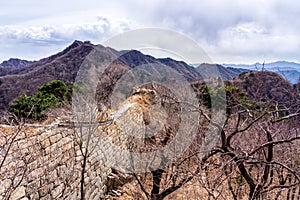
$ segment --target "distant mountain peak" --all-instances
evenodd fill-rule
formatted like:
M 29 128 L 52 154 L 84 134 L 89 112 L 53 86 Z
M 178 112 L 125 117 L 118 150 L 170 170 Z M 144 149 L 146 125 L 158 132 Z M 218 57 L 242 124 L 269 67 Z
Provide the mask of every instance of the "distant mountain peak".
M 3 61 L 0 65 L 4 67 L 23 67 L 27 66 L 33 62 L 34 61 L 29 61 L 16 58 L 10 58 L 9 60 Z
M 153 63 L 156 62 L 154 57 L 147 55 L 144 54 L 137 50 L 122 50 L 118 59 L 122 61 L 125 64 L 131 67 L 135 67 L 141 65 L 149 63 Z
M 76 40 L 63 51 L 64 53 L 76 48 L 85 44 L 90 45 L 91 45 L 91 42 L 89 41 L 83 41 L 85 42 L 78 40 Z
M 252 64 L 223 64 L 224 66 L 229 67 L 236 68 L 240 68 L 247 69 L 253 71 L 260 71 L 265 70 L 275 72 L 280 75 L 282 76 L 290 82 L 290 83 L 295 84 L 298 82 L 300 75 L 300 65 L 299 63 L 287 61 L 283 60 L 284 61 L 279 61 L 267 63 L 264 63 L 264 65 L 260 63 Z
M 79 40 L 75 40 L 70 46 L 75 45 L 73 46 L 78 46 L 84 43 L 84 42 Z

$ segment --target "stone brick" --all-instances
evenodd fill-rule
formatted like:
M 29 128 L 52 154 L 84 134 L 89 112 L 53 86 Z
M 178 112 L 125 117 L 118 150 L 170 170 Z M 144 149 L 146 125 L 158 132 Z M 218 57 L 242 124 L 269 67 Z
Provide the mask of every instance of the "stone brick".
M 47 194 L 47 195 L 39 199 L 42 200 L 51 200 L 52 199 L 50 194 Z
M 58 136 L 60 135 L 54 135 L 49 137 L 51 144 L 53 144 L 57 142 L 61 137 Z
M 27 184 L 26 190 L 26 194 L 33 194 L 38 192 L 39 185 L 40 187 L 39 181 L 34 180 Z M 38 195 L 37 196 L 38 198 Z
M 37 192 L 30 194 L 30 199 L 33 200 L 39 200 L 40 199 L 39 196 L 38 192 Z
M 44 169 L 42 168 L 37 168 L 35 169 L 29 173 L 28 178 L 29 181 L 35 180 L 42 176 L 44 173 Z
M 55 182 L 56 179 L 58 179 L 57 171 L 55 168 L 54 170 L 49 172 L 49 182 Z
M 7 189 L 11 186 L 12 182 L 10 179 L 4 179 L 6 180 L 1 180 L 0 185 L 0 194 L 4 193 Z
M 62 196 L 62 193 L 64 189 L 64 185 L 62 184 L 61 184 L 57 186 L 50 191 L 51 195 L 51 196 L 53 199 L 57 199 L 61 194 Z
M 41 140 L 41 144 L 42 144 L 44 148 L 46 148 L 50 146 L 50 140 L 48 138 L 46 139 L 42 141 Z
M 11 199 L 19 199 L 25 197 L 26 193 L 25 192 L 26 188 L 23 186 L 19 186 L 21 187 L 16 188 L 13 192 L 11 196 Z
M 49 194 L 53 187 L 53 183 L 49 184 L 45 184 L 41 187 L 40 187 L 38 191 L 39 191 L 39 196 L 42 197 L 47 196 Z

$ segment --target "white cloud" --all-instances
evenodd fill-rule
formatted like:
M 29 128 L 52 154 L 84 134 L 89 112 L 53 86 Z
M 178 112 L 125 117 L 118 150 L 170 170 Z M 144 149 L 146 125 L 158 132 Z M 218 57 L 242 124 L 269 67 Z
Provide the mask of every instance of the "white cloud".
M 284 1 L 274 0 L 255 0 L 251 1 L 243 0 L 229 0 L 225 1 L 221 0 L 199 1 L 186 0 L 184 1 L 176 0 L 171 3 L 168 1 L 151 1 L 144 6 L 148 8 L 142 15 L 138 11 L 144 9 L 142 4 L 135 5 L 137 11 L 131 14 L 135 17 L 140 16 L 140 20 L 159 27 L 166 27 L 179 32 L 186 34 L 198 42 L 216 62 L 239 62 L 234 59 L 245 60 L 241 62 L 261 61 L 263 59 L 269 60 L 280 59 L 291 60 L 300 62 L 300 23 L 299 19 L 300 2 L 291 0 Z
M 226 28 L 219 33 L 218 39 L 218 43 L 215 45 L 211 45 L 207 43 L 204 43 L 209 55 L 212 55 L 213 59 L 217 62 L 233 62 L 237 63 L 239 62 L 250 63 L 267 61 L 284 60 L 288 60 L 299 61 L 300 35 L 296 34 L 286 34 L 284 31 L 280 32 L 273 31 L 266 28 L 259 24 L 255 23 L 245 23 L 241 24 L 237 24 L 236 26 Z
M 103 17 L 98 17 L 97 21 L 88 23 L 78 24 L 47 25 L 25 27 L 19 26 L 4 26 L 0 27 L 0 37 L 2 40 L 7 39 L 16 39 L 22 42 L 26 42 L 29 40 L 43 40 L 47 41 L 68 40 L 75 38 L 99 39 L 103 39 L 103 37 L 113 34 L 117 34 L 124 31 L 129 30 L 131 25 L 129 21 L 121 20 L 111 20 L 107 18 Z
M 17 57 L 21 55 L 21 57 L 29 59 L 38 59 L 55 52 L 66 46 L 74 40 L 90 40 L 96 43 L 100 43 L 115 35 L 131 29 L 136 25 L 134 23 L 124 19 L 118 20 L 107 18 L 99 15 L 94 22 L 78 24 L 44 25 L 24 27 L 25 26 L 0 26 L 0 52 L 7 52 L 1 54 L 0 59 L 8 59 L 7 55 L 11 55 L 8 57 Z M 14 51 L 22 46 L 24 51 L 23 56 L 21 51 Z M 41 52 L 36 53 L 38 48 Z M 47 47 L 51 48 L 43 48 L 43 46 Z M 29 55 L 31 51 L 33 55 Z
M 293 0 L 225 0 L 172 0 L 137 1 L 133 0 L 123 1 L 101 1 L 97 0 L 73 1 L 71 5 L 69 1 L 59 0 L 37 2 L 33 0 L 17 0 L 13 2 L 7 0 L 1 4 L 0 11 L 0 59 L 14 56 L 13 52 L 18 52 L 17 46 L 21 44 L 30 43 L 30 48 L 38 49 L 40 45 L 49 45 L 54 48 L 59 49 L 75 39 L 88 40 L 99 43 L 119 33 L 136 28 L 155 27 L 171 29 L 187 35 L 198 42 L 216 62 L 239 62 L 234 59 L 244 60 L 244 62 L 250 62 L 262 59 L 282 59 L 300 61 L 300 47 L 299 43 L 300 27 L 300 2 Z M 100 17 L 97 21 L 94 16 L 106 16 Z M 5 44 L 11 48 L 4 48 Z M 31 55 L 36 57 L 36 53 Z

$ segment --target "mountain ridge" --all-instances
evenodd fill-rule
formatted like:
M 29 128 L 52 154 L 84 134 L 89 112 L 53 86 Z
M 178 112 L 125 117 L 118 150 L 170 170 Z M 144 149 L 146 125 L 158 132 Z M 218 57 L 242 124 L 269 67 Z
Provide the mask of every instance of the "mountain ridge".
M 213 66 L 217 67 L 220 72 L 220 76 L 225 80 L 230 80 L 234 78 L 243 72 L 250 71 L 256 71 L 265 70 L 274 72 L 280 75 L 286 79 L 293 84 L 297 84 L 300 79 L 300 63 L 285 61 L 285 60 L 266 63 L 242 64 L 230 64 L 226 63 L 220 64 L 208 64 L 204 63 L 200 64 L 187 64 L 183 61 L 179 61 L 173 60 L 178 64 L 187 68 L 193 67 L 198 69 L 197 71 L 205 75 L 205 65 L 209 66 Z M 11 58 L 8 60 L 3 61 L 0 65 L 0 76 L 11 74 L 19 74 L 23 71 L 24 74 L 29 70 L 31 66 L 38 62 L 38 66 L 46 63 L 50 60 L 66 54 L 73 49 L 79 47 L 84 44 L 93 45 L 90 41 L 83 41 L 75 40 L 72 44 L 60 52 L 38 61 L 29 61 L 16 58 Z M 146 55 L 136 50 L 124 50 L 118 51 L 110 47 L 106 47 L 120 57 L 119 61 L 120 61 L 127 65 L 134 67 L 138 65 L 149 63 L 154 63 L 158 61 L 161 63 L 168 63 L 172 66 L 171 58 L 155 58 L 150 55 Z M 187 78 L 189 81 L 194 79 L 195 77 L 200 75 L 195 73 L 194 71 L 191 75 L 190 72 L 194 69 L 188 69 L 185 73 L 190 75 Z M 140 59 L 148 62 L 137 61 L 139 58 L 145 56 L 148 58 L 146 59 Z M 135 57 L 135 61 L 128 62 L 128 58 Z M 176 67 L 177 72 L 183 70 L 177 67 Z M 199 71 L 201 68 L 204 72 Z
M 30 61 L 22 59 L 16 58 L 10 58 L 9 60 L 3 61 L 0 65 L 0 66 L 5 67 L 25 67 L 29 65 L 33 62 L 35 61 Z
M 118 51 L 110 47 L 105 47 L 101 45 L 95 45 L 88 41 L 81 41 L 75 40 L 73 43 L 61 51 L 55 54 L 37 61 L 33 61 L 23 62 L 25 66 L 8 66 L 6 67 L 0 66 L 0 111 L 7 110 L 10 103 L 24 93 L 30 95 L 37 91 L 38 87 L 53 80 L 62 80 L 68 85 L 75 81 L 78 71 L 85 60 L 90 53 L 97 48 L 103 58 L 103 59 L 110 58 L 114 59 L 103 75 L 103 81 L 100 81 L 97 91 L 101 94 L 99 98 L 107 98 L 117 82 L 126 72 L 135 67 L 147 64 L 156 64 L 168 66 L 185 78 L 189 82 L 206 78 L 212 75 L 220 76 L 224 80 L 231 80 L 238 76 L 239 74 L 251 71 L 250 69 L 245 69 L 216 64 L 201 64 L 196 68 L 182 61 L 178 61 L 171 58 L 156 58 L 150 55 L 146 55 L 136 50 L 126 50 Z
M 32 94 L 37 91 L 38 87 L 50 81 L 55 80 L 61 80 L 69 84 L 74 81 L 78 70 L 81 64 L 89 53 L 94 48 L 92 44 L 86 43 L 80 43 L 80 46 L 73 45 L 74 43 L 61 52 L 40 60 L 32 63 L 26 67 L 19 68 L 15 67 L 6 68 L 6 70 L 1 70 L 0 77 L 1 81 L 0 90 L 0 110 L 7 110 L 9 103 L 24 93 L 28 95 Z
M 71 44 L 60 52 L 50 56 L 31 63 L 24 67 L 0 67 L 0 77 L 1 81 L 0 90 L 0 110 L 7 110 L 10 102 L 11 102 L 24 93 L 28 95 L 32 94 L 37 91 L 38 87 L 52 80 L 62 80 L 68 85 L 75 81 L 79 69 L 86 58 L 96 47 L 104 57 L 113 55 L 112 57 L 116 59 L 110 64 L 117 67 L 113 71 L 119 76 L 123 75 L 126 71 L 137 66 L 150 63 L 164 64 L 174 69 L 188 80 L 192 80 L 202 78 L 200 74 L 196 70 L 185 63 L 169 59 L 167 63 L 165 60 L 160 60 L 148 55 L 145 55 L 136 50 L 118 51 L 111 48 L 100 45 L 95 45 L 88 41 L 83 42 L 76 40 Z

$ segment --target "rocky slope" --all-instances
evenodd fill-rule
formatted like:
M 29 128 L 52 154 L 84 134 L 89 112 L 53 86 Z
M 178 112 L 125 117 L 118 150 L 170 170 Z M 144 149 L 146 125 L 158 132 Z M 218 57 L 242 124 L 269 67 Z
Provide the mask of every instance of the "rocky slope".
M 300 94 L 296 87 L 293 87 L 290 82 L 286 80 L 281 76 L 274 72 L 266 71 L 260 71 L 258 72 L 246 72 L 239 75 L 238 77 L 231 81 L 229 83 L 246 91 L 251 99 L 257 102 L 271 102 L 278 105 L 282 108 L 289 109 L 290 111 L 299 109 Z
M 52 80 L 62 80 L 68 84 L 74 82 L 78 71 L 81 65 L 88 55 L 97 47 L 97 50 L 101 52 L 101 57 L 113 57 L 115 58 L 111 64 L 109 69 L 105 74 L 113 74 L 106 83 L 105 91 L 110 91 L 119 78 L 130 69 L 146 64 L 150 63 L 164 65 L 171 67 L 188 80 L 193 80 L 201 78 L 201 75 L 192 67 L 183 62 L 176 61 L 171 59 L 157 59 L 151 56 L 145 55 L 140 52 L 135 50 L 125 51 L 117 51 L 111 48 L 98 45 L 94 45 L 89 42 L 76 41 L 61 52 L 49 57 L 31 63 L 23 67 L 2 67 L 0 70 L 0 110 L 7 110 L 9 103 L 24 93 L 31 94 L 37 91 L 38 87 Z
M 94 45 L 90 42 L 74 41 L 72 44 L 62 51 L 54 55 L 40 60 L 31 62 L 18 59 L 11 59 L 3 63 L 0 67 L 0 111 L 4 111 L 8 109 L 9 103 L 24 93 L 31 94 L 37 91 L 38 87 L 52 80 L 61 80 L 69 84 L 75 81 L 78 71 L 83 63 L 96 47 L 99 52 L 98 59 L 102 59 L 113 58 L 110 64 L 100 78 L 97 84 L 97 98 L 107 103 L 114 88 L 120 78 L 130 70 L 139 67 L 164 66 L 168 67 L 190 82 L 196 81 L 208 77 L 213 74 L 220 76 L 224 80 L 231 80 L 240 74 L 250 70 L 227 67 L 215 64 L 202 64 L 195 68 L 181 61 L 177 61 L 170 58 L 160 58 L 158 59 L 135 50 L 128 50 L 118 51 L 108 47 L 104 47 L 100 45 Z M 283 81 L 273 81 L 274 77 L 278 79 L 278 75 L 273 73 L 268 75 L 264 80 L 266 83 L 273 82 L 279 83 Z M 238 83 L 238 78 L 233 83 L 250 91 L 250 95 L 255 92 L 247 88 Z M 264 86 L 267 92 L 274 91 L 274 87 L 272 89 L 268 86 Z M 248 81 L 245 79 L 239 82 Z M 251 79 L 250 75 L 247 79 Z M 292 90 L 288 89 L 289 93 Z
M 4 74 L 2 73 L 0 77 L 1 81 L 0 90 L 0 110 L 5 110 L 8 106 L 11 101 L 15 99 L 19 96 L 24 93 L 31 94 L 37 91 L 38 87 L 52 80 L 60 80 L 64 81 L 68 84 L 74 81 L 78 70 L 81 64 L 85 58 L 93 49 L 93 45 L 87 42 L 83 42 L 75 41 L 73 44 L 63 51 L 59 53 L 32 63 L 25 67 L 19 68 L 13 67 L 6 70 Z

